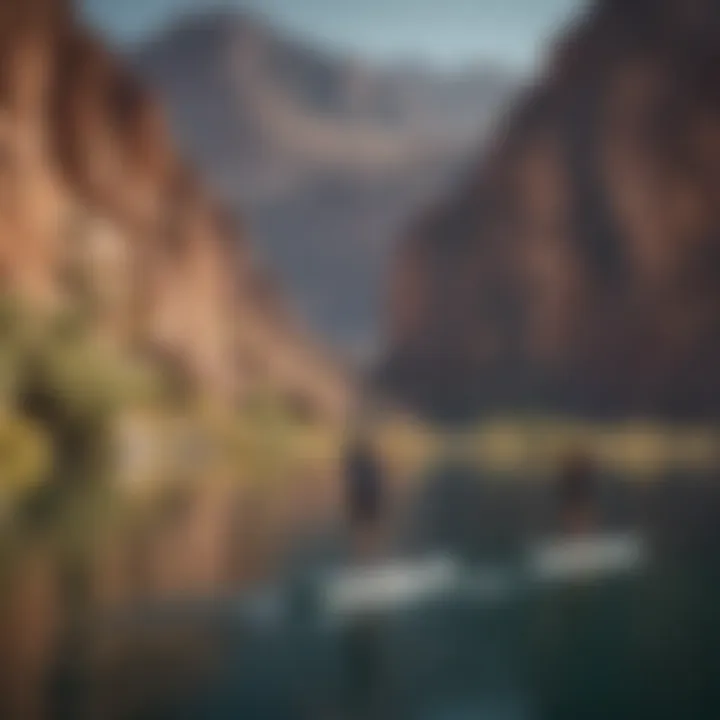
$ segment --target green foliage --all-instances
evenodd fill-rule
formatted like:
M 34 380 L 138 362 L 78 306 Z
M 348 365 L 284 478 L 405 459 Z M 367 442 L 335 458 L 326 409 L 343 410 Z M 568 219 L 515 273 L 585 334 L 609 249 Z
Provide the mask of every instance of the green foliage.
M 49 440 L 40 427 L 23 418 L 8 415 L 0 418 L 0 499 L 11 500 L 37 486 L 48 473 L 51 462 L 51 450 Z
M 149 370 L 97 341 L 82 314 L 68 310 L 48 317 L 37 313 L 14 298 L 5 296 L 0 302 L 0 404 L 5 422 L 0 428 L 0 485 L 8 487 L 33 486 L 43 479 L 49 482 L 78 483 L 100 481 L 110 472 L 109 461 L 110 437 L 114 421 L 123 408 L 150 395 L 156 381 Z

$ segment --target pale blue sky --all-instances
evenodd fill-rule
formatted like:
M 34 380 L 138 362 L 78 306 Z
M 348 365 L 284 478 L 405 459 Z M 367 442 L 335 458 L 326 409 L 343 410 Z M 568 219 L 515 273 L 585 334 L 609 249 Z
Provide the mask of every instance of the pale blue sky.
M 179 13 L 187 10 L 198 11 L 223 5 L 255 10 L 285 27 L 311 38 L 378 60 L 418 59 L 430 63 L 459 64 L 487 59 L 518 68 L 530 68 L 551 35 L 586 4 L 586 0 L 223 0 L 80 0 L 88 20 L 118 42 L 132 42 L 155 31 Z

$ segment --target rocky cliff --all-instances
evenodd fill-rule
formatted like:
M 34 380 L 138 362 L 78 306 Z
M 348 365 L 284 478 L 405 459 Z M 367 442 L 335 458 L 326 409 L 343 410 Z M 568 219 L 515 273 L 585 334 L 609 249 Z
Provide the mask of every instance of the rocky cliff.
M 270 279 L 256 265 L 243 230 L 210 196 L 174 148 L 161 108 L 125 67 L 77 22 L 69 0 L 4 0 L 0 12 L 0 274 L 4 289 L 23 295 L 39 305 L 53 307 L 86 305 L 91 308 L 98 333 L 123 350 L 156 360 L 162 368 L 174 367 L 200 392 L 225 400 L 240 397 L 248 388 L 266 384 L 321 411 L 336 412 L 346 397 L 341 376 L 295 327 Z
M 532 90 L 517 100 L 499 136 L 451 200 L 417 220 L 397 259 L 391 293 L 391 356 L 383 373 L 396 390 L 428 409 L 446 413 L 475 412 L 500 408 L 536 408 L 616 415 L 717 416 L 720 412 L 720 119 L 720 12 L 713 0 L 598 0 L 559 40 L 547 68 Z
M 318 332 L 346 352 L 377 348 L 382 282 L 398 234 L 409 217 L 452 181 L 517 81 L 510 73 L 487 64 L 449 71 L 375 64 L 297 37 L 251 15 L 225 9 L 186 15 L 128 54 L 140 74 L 162 98 L 177 137 L 208 180 L 239 209 L 306 320 Z

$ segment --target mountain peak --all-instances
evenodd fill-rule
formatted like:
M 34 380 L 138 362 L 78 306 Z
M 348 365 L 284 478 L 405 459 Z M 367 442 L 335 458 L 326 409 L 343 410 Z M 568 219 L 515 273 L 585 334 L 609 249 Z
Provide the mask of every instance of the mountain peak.
M 412 208 L 451 177 L 515 85 L 507 73 L 483 65 L 456 74 L 428 68 L 383 67 L 330 50 L 271 27 L 256 19 L 225 12 L 208 17 L 190 16 L 141 50 L 138 60 L 142 73 L 164 99 L 178 136 L 214 184 L 248 212 L 277 269 L 295 291 L 297 300 L 314 327 L 344 346 L 364 346 L 375 339 L 375 309 L 382 270 L 395 233 Z M 251 41 L 236 41 L 247 32 Z
M 154 36 L 140 45 L 134 54 L 141 55 L 157 52 L 159 48 L 174 47 L 189 57 L 212 52 L 222 52 L 229 46 L 241 43 L 257 43 L 268 42 L 273 35 L 266 20 L 259 14 L 247 10 L 219 7 L 208 10 L 184 12 L 171 23 L 162 29 Z

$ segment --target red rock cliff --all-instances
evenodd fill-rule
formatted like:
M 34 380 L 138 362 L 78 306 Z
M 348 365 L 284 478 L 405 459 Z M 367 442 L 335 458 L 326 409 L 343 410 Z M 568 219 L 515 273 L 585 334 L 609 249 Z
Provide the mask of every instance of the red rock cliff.
M 252 262 L 246 239 L 204 189 L 173 148 L 161 109 L 122 64 L 74 20 L 71 4 L 62 0 L 4 0 L 0 9 L 0 277 L 6 288 L 51 306 L 83 300 L 91 302 L 101 332 L 124 348 L 173 360 L 200 390 L 223 398 L 234 397 L 253 384 L 268 383 L 324 411 L 336 412 L 345 402 L 341 376 L 294 328 L 274 290 Z
M 392 289 L 391 357 L 385 372 L 394 388 L 432 412 L 470 412 L 511 407 L 572 410 L 585 413 L 717 416 L 720 411 L 720 101 L 720 10 L 713 0 L 599 0 L 558 42 L 547 71 L 513 107 L 495 143 L 454 197 L 419 220 L 398 257 Z

